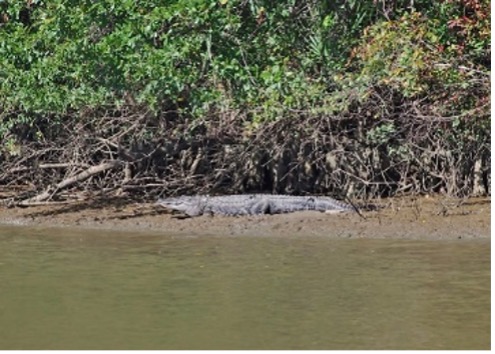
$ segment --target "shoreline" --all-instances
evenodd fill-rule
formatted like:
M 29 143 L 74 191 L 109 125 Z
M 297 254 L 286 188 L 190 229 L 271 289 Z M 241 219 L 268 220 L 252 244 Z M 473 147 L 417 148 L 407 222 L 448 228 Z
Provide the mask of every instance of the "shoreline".
M 75 203 L 62 205 L 48 205 L 25 208 L 15 208 L 0 207 L 0 226 L 18 226 L 52 228 L 63 228 L 161 234 L 180 236 L 291 236 L 300 237 L 315 236 L 339 239 L 360 238 L 378 239 L 441 240 L 477 239 L 490 239 L 490 198 L 473 198 L 462 202 L 450 200 L 450 207 L 441 198 L 395 198 L 380 201 L 380 205 L 385 207 L 377 211 L 367 211 L 361 216 L 356 213 L 330 214 L 308 211 L 285 214 L 235 217 L 223 216 L 203 216 L 192 218 L 181 218 L 166 209 L 151 203 L 131 203 L 123 201 L 104 204 Z

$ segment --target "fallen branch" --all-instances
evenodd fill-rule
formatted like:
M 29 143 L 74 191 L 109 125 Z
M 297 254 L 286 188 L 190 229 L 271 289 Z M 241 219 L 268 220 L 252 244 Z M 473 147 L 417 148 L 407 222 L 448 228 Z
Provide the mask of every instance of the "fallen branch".
M 18 202 L 18 206 L 28 207 L 29 206 L 35 206 L 60 205 L 69 204 L 73 202 L 74 201 L 34 201 L 30 202 L 27 200 L 19 203 Z
M 78 166 L 87 167 L 87 164 L 69 163 L 47 163 L 43 164 L 39 164 L 38 166 L 34 167 L 28 167 L 26 166 L 14 168 L 9 171 L 9 173 L 17 173 L 27 171 L 31 171 L 36 168 L 41 169 L 52 169 L 65 168 Z
M 50 186 L 50 187 L 40 194 L 36 196 L 21 202 L 18 204 L 24 206 L 37 205 L 36 203 L 42 202 L 47 200 L 51 198 L 55 193 L 76 183 L 84 180 L 94 175 L 114 168 L 120 165 L 120 161 L 114 161 L 110 162 L 106 162 L 96 166 L 92 166 L 80 173 L 72 177 L 66 179 L 57 184 L 55 187 Z

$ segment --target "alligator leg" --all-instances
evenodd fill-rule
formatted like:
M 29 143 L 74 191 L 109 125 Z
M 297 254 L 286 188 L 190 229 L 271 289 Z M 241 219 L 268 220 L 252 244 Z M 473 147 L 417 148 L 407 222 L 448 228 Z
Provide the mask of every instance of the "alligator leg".
M 262 198 L 250 205 L 249 210 L 251 215 L 270 214 L 272 214 L 272 208 L 273 210 L 272 204 L 270 201 L 265 198 Z

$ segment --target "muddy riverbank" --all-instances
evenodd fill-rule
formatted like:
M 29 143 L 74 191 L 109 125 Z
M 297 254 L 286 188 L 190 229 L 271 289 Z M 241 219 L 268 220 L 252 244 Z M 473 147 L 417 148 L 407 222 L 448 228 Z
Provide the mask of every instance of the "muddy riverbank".
M 183 219 L 167 210 L 153 204 L 135 203 L 123 200 L 115 200 L 103 203 L 99 202 L 18 208 L 0 207 L 0 224 L 51 227 L 87 228 L 137 232 L 154 232 L 188 236 L 214 235 L 237 236 L 241 235 L 250 236 L 318 236 L 334 238 L 383 238 L 406 239 L 473 239 L 490 237 L 490 198 L 469 199 L 464 201 L 435 198 L 401 198 L 403 199 L 383 200 L 378 203 L 385 208 L 375 211 L 363 212 L 362 216 L 355 213 L 337 214 L 339 215 L 310 212 L 300 212 L 288 214 L 239 217 L 205 216 Z

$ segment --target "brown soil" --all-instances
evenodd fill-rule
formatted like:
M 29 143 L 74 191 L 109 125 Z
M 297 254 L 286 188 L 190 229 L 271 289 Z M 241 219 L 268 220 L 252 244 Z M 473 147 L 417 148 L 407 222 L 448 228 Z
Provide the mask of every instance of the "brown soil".
M 407 239 L 469 239 L 490 237 L 490 199 L 449 200 L 442 198 L 405 198 L 400 199 L 382 200 L 379 204 L 384 208 L 377 211 L 363 212 L 362 217 L 356 213 L 330 214 L 314 212 L 300 212 L 288 214 L 239 217 L 205 216 L 194 218 L 181 218 L 167 210 L 152 204 L 140 204 L 122 200 L 114 200 L 103 203 L 99 202 L 62 205 L 49 205 L 25 208 L 12 208 L 0 207 L 0 224 L 51 227 L 90 228 L 138 232 L 157 232 L 167 234 L 190 236 L 207 235 L 300 236 L 321 236 L 335 238 L 384 238 Z

